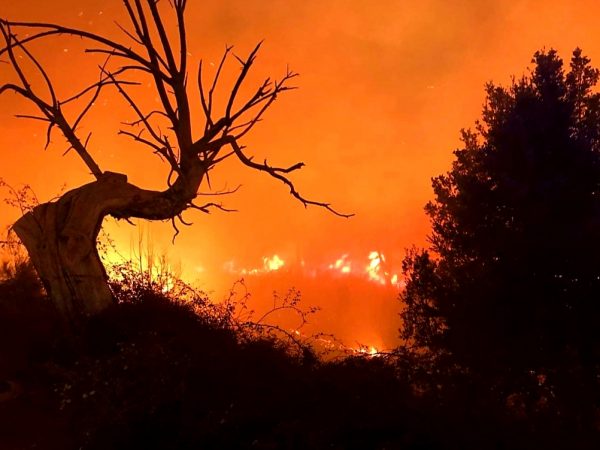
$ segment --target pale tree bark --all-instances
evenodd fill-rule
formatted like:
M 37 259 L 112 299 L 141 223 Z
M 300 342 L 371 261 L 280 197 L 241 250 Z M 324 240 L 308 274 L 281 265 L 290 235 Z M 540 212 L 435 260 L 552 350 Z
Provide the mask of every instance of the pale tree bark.
M 73 193 L 72 201 L 63 201 L 64 197 L 57 202 L 39 205 L 22 217 L 14 224 L 13 229 L 24 245 L 50 298 L 63 319 L 70 324 L 78 323 L 87 316 L 93 315 L 105 309 L 113 303 L 113 297 L 106 281 L 107 276 L 96 249 L 96 237 L 102 220 L 101 216 L 90 216 L 87 206 L 80 201 L 87 195 L 80 192 Z M 86 217 L 84 221 L 79 218 L 82 207 Z
M 172 190 L 165 192 L 144 191 L 128 183 L 126 175 L 106 172 L 98 180 L 65 193 L 57 201 L 36 206 L 13 225 L 13 229 L 26 248 L 46 290 L 58 311 L 67 323 L 76 324 L 110 306 L 114 301 L 112 293 L 107 283 L 107 274 L 98 254 L 96 242 L 103 220 L 108 215 L 129 217 L 133 216 L 157 219 L 170 218 L 181 212 L 195 195 L 193 185 L 186 194 L 184 190 L 177 193 Z
M 107 308 L 115 302 L 107 281 L 107 275 L 98 253 L 96 242 L 103 220 L 108 215 L 115 217 L 134 217 L 158 220 L 171 219 L 187 208 L 195 197 L 197 188 L 202 179 L 203 169 L 197 164 L 196 170 L 189 170 L 196 176 L 187 180 L 187 184 L 177 183 L 165 192 L 143 190 L 127 182 L 127 175 L 105 172 L 98 180 L 65 193 L 57 201 L 38 205 L 22 217 L 13 225 L 13 229 L 26 248 L 31 259 L 51 300 L 67 324 L 77 324 Z
M 304 166 L 302 162 L 284 168 L 256 162 L 239 142 L 259 121 L 280 94 L 294 88 L 287 85 L 297 74 L 288 70 L 280 80 L 266 79 L 247 99 L 239 100 L 240 90 L 256 58 L 260 44 L 244 59 L 234 55 L 241 69 L 230 90 L 221 114 L 215 116 L 213 97 L 223 68 L 233 48 L 227 47 L 208 88 L 204 87 L 201 60 L 198 65 L 197 86 L 205 127 L 199 137 L 194 138 L 192 131 L 192 116 L 188 94 L 188 56 L 184 16 L 186 0 L 173 0 L 172 5 L 177 24 L 173 39 L 164 27 L 157 0 L 123 0 L 132 31 L 118 25 L 131 41 L 126 45 L 90 32 L 46 23 L 14 22 L 0 18 L 0 30 L 6 45 L 0 49 L 0 56 L 7 56 L 16 81 L 0 85 L 0 94 L 12 92 L 31 101 L 41 114 L 17 116 L 47 123 L 47 147 L 54 128 L 58 129 L 69 144 L 68 150 L 76 153 L 97 180 L 65 193 L 56 201 L 37 206 L 14 224 L 13 229 L 24 244 L 49 295 L 67 324 L 78 324 L 110 306 L 114 301 L 96 246 L 96 240 L 104 218 L 109 215 L 119 219 L 139 218 L 151 220 L 171 220 L 177 235 L 177 222 L 186 224 L 181 213 L 191 208 L 207 213 L 213 208 L 226 210 L 219 202 L 196 204 L 200 188 L 214 166 L 231 157 L 253 170 L 264 172 L 288 186 L 291 195 L 304 204 L 322 207 L 339 216 L 350 217 L 334 210 L 329 204 L 306 199 L 296 189 L 288 175 Z M 165 191 L 145 190 L 128 183 L 126 175 L 102 171 L 88 149 L 91 133 L 84 139 L 79 138 L 79 126 L 102 92 L 111 86 L 130 107 L 135 119 L 118 132 L 149 148 L 171 167 Z M 96 46 L 86 49 L 88 53 L 106 55 L 98 81 L 65 99 L 60 99 L 47 72 L 28 48 L 29 43 L 60 35 L 81 38 Z M 141 111 L 130 90 L 142 83 L 122 78 L 130 74 L 150 78 L 162 108 L 148 112 Z M 69 118 L 64 111 L 64 105 L 81 104 L 79 115 Z M 41 86 L 34 86 L 33 79 L 41 80 Z M 112 68 L 112 60 L 118 60 L 121 64 Z M 15 29 L 21 30 L 25 38 L 20 38 Z

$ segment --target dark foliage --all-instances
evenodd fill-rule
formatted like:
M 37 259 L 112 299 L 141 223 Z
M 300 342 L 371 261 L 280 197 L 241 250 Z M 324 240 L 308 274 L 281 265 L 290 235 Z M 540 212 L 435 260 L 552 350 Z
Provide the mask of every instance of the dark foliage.
M 552 423 L 523 421 L 517 407 L 504 408 L 486 401 L 482 386 L 437 370 L 427 355 L 401 354 L 373 357 L 357 356 L 324 362 L 285 348 L 289 345 L 258 334 L 251 340 L 233 324 L 229 309 L 219 310 L 200 299 L 182 302 L 135 280 L 123 279 L 120 289 L 127 293 L 116 306 L 90 321 L 81 336 L 63 335 L 57 317 L 34 279 L 22 274 L 0 283 L 0 318 L 2 366 L 0 370 L 0 447 L 4 450 L 32 448 L 69 450 L 74 449 L 410 449 L 553 448 L 593 448 L 589 434 L 572 435 L 549 427 Z
M 600 354 L 600 178 L 600 95 L 593 90 L 600 75 L 578 48 L 573 53 L 568 74 L 555 50 L 536 52 L 531 73 L 505 87 L 488 84 L 482 120 L 473 131 L 462 131 L 463 148 L 456 151 L 451 171 L 432 180 L 435 198 L 425 207 L 433 225 L 430 250 L 413 250 L 403 263 L 409 281 L 401 300 L 405 303 L 403 337 L 413 344 L 436 354 L 447 368 L 453 363 L 473 381 L 479 377 L 496 391 L 498 401 L 521 404 L 528 416 L 549 414 L 571 422 L 574 430 L 593 428 L 600 409 L 599 368 Z

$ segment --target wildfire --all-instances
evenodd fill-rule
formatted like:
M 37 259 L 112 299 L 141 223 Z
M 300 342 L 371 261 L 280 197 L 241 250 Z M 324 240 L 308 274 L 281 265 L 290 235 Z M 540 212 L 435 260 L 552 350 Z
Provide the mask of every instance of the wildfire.
M 341 272 L 339 273 L 347 274 L 351 273 L 351 263 L 348 259 L 348 255 L 344 254 L 337 260 L 332 264 L 329 265 L 328 268 L 334 270 Z
M 274 271 L 278 270 L 285 265 L 285 262 L 276 254 L 271 257 L 263 257 L 263 265 L 266 271 Z
M 332 337 L 331 338 L 324 335 L 319 335 L 312 341 L 316 344 L 316 348 L 324 351 L 323 355 L 325 359 L 338 357 L 341 355 L 349 355 L 353 354 L 357 356 L 362 356 L 371 358 L 383 356 L 386 353 L 375 346 L 360 344 L 356 347 L 347 346 L 342 342 Z M 306 337 L 297 330 L 289 330 L 298 337 Z
M 360 354 L 367 355 L 371 357 L 379 356 L 380 352 L 376 347 L 372 346 L 361 346 L 361 347 L 354 349 L 353 349 L 355 353 Z
M 381 284 L 386 284 L 386 278 L 387 272 L 384 272 L 382 266 L 385 261 L 385 257 L 380 253 L 376 251 L 371 251 L 368 257 L 369 262 L 365 270 L 370 280 L 377 282 Z
M 309 276 L 314 277 L 323 272 L 323 270 L 344 276 L 355 276 L 364 277 L 369 281 L 376 283 L 383 286 L 391 286 L 400 287 L 401 283 L 400 278 L 397 273 L 389 272 L 384 254 L 378 251 L 372 251 L 367 254 L 366 263 L 351 259 L 350 254 L 343 254 L 333 262 L 323 267 L 309 267 L 303 259 L 298 265 L 304 274 Z M 258 275 L 278 271 L 285 267 L 291 267 L 278 253 L 271 256 L 266 256 L 262 258 L 262 267 L 248 268 L 238 268 L 233 261 L 229 261 L 224 264 L 224 267 L 227 272 L 243 275 Z
M 371 251 L 368 255 L 366 265 L 352 261 L 347 254 L 343 255 L 333 263 L 328 265 L 328 269 L 332 270 L 341 274 L 350 275 L 366 276 L 368 280 L 383 285 L 390 285 L 400 287 L 400 279 L 398 275 L 387 270 L 386 258 L 380 251 Z M 354 270 L 354 267 L 360 267 L 360 270 Z
M 256 275 L 271 272 L 277 271 L 285 265 L 285 261 L 277 254 L 270 256 L 266 256 L 262 258 L 263 265 L 259 268 L 242 268 L 237 271 L 236 266 L 233 261 L 229 261 L 224 264 L 224 267 L 226 271 L 234 273 L 238 273 L 242 275 Z

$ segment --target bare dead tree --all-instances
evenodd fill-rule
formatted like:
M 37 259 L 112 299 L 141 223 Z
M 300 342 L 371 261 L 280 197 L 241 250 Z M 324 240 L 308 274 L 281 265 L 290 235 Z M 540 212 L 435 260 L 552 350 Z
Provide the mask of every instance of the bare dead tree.
M 188 46 L 185 21 L 186 0 L 174 0 L 170 5 L 177 24 L 176 32 L 167 31 L 157 0 L 123 0 L 129 21 L 129 29 L 118 25 L 127 37 L 127 44 L 91 32 L 50 23 L 20 22 L 0 19 L 0 29 L 5 45 L 0 50 L 0 55 L 14 72 L 16 81 L 0 85 L 0 94 L 15 93 L 34 104 L 40 114 L 17 116 L 42 121 L 47 125 L 46 147 L 50 142 L 53 130 L 58 129 L 69 143 L 68 151 L 75 151 L 96 180 L 65 193 L 56 201 L 39 205 L 18 220 L 12 227 L 24 244 L 51 298 L 67 323 L 75 324 L 113 304 L 113 297 L 107 283 L 106 273 L 97 253 L 96 239 L 104 217 L 109 215 L 119 219 L 139 218 L 151 220 L 170 220 L 177 234 L 179 224 L 187 224 L 181 214 L 191 207 L 206 213 L 214 208 L 226 210 L 219 202 L 198 203 L 200 186 L 209 183 L 209 170 L 230 157 L 252 169 L 263 172 L 285 184 L 293 197 L 304 204 L 322 207 L 339 216 L 350 217 L 336 211 L 327 203 L 306 199 L 298 191 L 288 176 L 304 166 L 301 162 L 285 167 L 273 166 L 266 161 L 256 162 L 241 143 L 241 139 L 253 129 L 280 94 L 295 88 L 289 83 L 298 75 L 288 69 L 279 80 L 267 78 L 246 98 L 240 99 L 242 88 L 255 61 L 261 45 L 257 45 L 245 59 L 238 56 L 227 46 L 211 82 L 204 81 L 202 61 L 198 65 L 196 81 L 199 94 L 195 100 L 189 94 Z M 105 89 L 114 89 L 127 103 L 137 118 L 118 132 L 149 148 L 167 164 L 170 170 L 164 191 L 147 190 L 129 183 L 126 175 L 102 170 L 89 150 L 90 134 L 81 137 L 80 124 Z M 71 36 L 88 42 L 87 53 L 107 55 L 105 62 L 99 66 L 99 79 L 69 97 L 61 99 L 54 86 L 50 75 L 31 50 L 30 44 L 56 36 Z M 240 64 L 240 70 L 228 92 L 227 101 L 217 114 L 215 96 L 225 64 L 232 57 Z M 160 109 L 145 111 L 134 98 L 132 90 L 143 76 L 149 77 L 160 101 Z M 199 101 L 205 126 L 200 136 L 194 136 L 191 101 Z M 79 105 L 78 114 L 72 117 L 64 111 L 66 106 Z

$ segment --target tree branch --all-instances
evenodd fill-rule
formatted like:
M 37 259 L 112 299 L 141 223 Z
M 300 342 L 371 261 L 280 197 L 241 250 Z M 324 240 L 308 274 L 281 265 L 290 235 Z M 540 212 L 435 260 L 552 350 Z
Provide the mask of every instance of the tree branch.
M 231 209 L 229 209 L 225 207 L 221 204 L 219 203 L 209 202 L 202 205 L 197 205 L 191 202 L 190 202 L 188 206 L 188 207 L 199 210 L 207 214 L 211 213 L 210 212 L 210 208 L 215 208 L 225 212 L 237 212 L 237 210 Z
M 304 204 L 322 207 L 339 216 L 349 217 L 353 214 L 338 213 L 327 203 L 307 199 L 298 192 L 288 175 L 304 166 L 303 162 L 287 167 L 270 166 L 268 162 L 258 163 L 244 153 L 243 146 L 237 143 L 260 122 L 279 94 L 295 88 L 289 85 L 291 79 L 299 75 L 288 69 L 279 81 L 266 78 L 246 100 L 240 101 L 240 93 L 263 42 L 258 43 L 245 59 L 233 55 L 241 65 L 240 73 L 235 78 L 224 103 L 224 110 L 220 116 L 215 114 L 215 94 L 232 47 L 227 45 L 208 88 L 203 84 L 202 61 L 199 62 L 197 79 L 201 108 L 206 120 L 202 136 L 194 140 L 192 133 L 192 117 L 187 90 L 187 40 L 184 16 L 187 0 L 169 0 L 177 20 L 178 34 L 172 41 L 167 31 L 157 0 L 123 0 L 131 25 L 127 28 L 117 25 L 133 43 L 132 47 L 90 32 L 48 23 L 28 22 L 16 22 L 0 19 L 0 28 L 7 45 L 0 49 L 0 55 L 6 54 L 18 78 L 17 82 L 0 85 L 0 94 L 11 91 L 33 102 L 42 114 L 19 116 L 48 122 L 46 138 L 49 145 L 53 127 L 58 127 L 69 143 L 99 180 L 104 175 L 87 150 L 90 134 L 83 143 L 76 134 L 78 126 L 107 86 L 113 86 L 136 115 L 136 119 L 124 124 L 143 127 L 139 132 L 122 130 L 118 132 L 150 148 L 154 153 L 168 162 L 170 169 L 167 181 L 169 189 L 157 195 L 164 204 L 154 209 L 145 204 L 143 214 L 147 218 L 172 219 L 177 236 L 177 220 L 186 223 L 180 215 L 185 208 L 194 208 L 206 212 L 214 208 L 230 211 L 218 203 L 211 202 L 197 206 L 189 200 L 198 196 L 201 183 L 206 182 L 210 188 L 209 172 L 217 164 L 233 156 L 249 168 L 264 172 L 288 186 L 291 195 Z M 93 44 L 85 52 L 109 55 L 106 62 L 100 66 L 99 80 L 60 102 L 48 74 L 26 47 L 27 43 L 60 35 L 67 35 L 85 39 Z M 122 75 L 131 71 L 140 71 L 150 76 L 161 106 L 147 114 L 143 112 L 127 87 L 140 83 L 120 79 Z M 45 101 L 30 84 L 31 75 L 23 71 L 14 51 L 22 52 L 33 64 L 49 91 Z M 71 122 L 64 115 L 61 106 L 79 101 L 85 101 L 75 120 Z M 173 135 L 161 131 L 156 115 L 162 115 L 177 141 L 171 146 Z M 19 40 L 9 27 L 19 28 L 33 34 Z M 124 64 L 114 70 L 108 67 L 108 61 L 113 58 Z M 114 212 L 117 216 L 130 214 L 132 209 L 125 212 Z M 143 137 L 144 129 L 149 135 Z
M 47 131 L 46 147 L 49 145 L 51 132 L 54 126 L 58 126 L 69 143 L 72 148 L 76 151 L 95 177 L 100 179 L 102 172 L 97 164 L 87 150 L 84 144 L 80 141 L 75 132 L 75 128 L 69 124 L 62 111 L 51 82 L 47 74 L 35 56 L 25 48 L 23 44 L 10 30 L 10 26 L 7 21 L 0 20 L 0 30 L 6 43 L 6 47 L 3 50 L 7 52 L 10 58 L 11 64 L 22 84 L 22 87 L 12 84 L 6 84 L 0 87 L 0 94 L 8 89 L 12 90 L 31 100 L 48 120 L 49 125 Z M 15 47 L 20 48 L 33 63 L 42 76 L 47 86 L 51 96 L 52 102 L 51 104 L 43 100 L 38 94 L 34 92 L 32 86 L 17 60 L 14 51 Z
M 236 97 L 239 90 L 251 67 L 262 44 L 261 40 L 247 58 L 246 61 L 242 61 L 241 59 L 236 57 L 242 65 L 242 69 L 235 83 L 230 95 L 227 105 L 225 113 L 226 118 L 231 118 L 231 111 Z
M 4 19 L 0 19 L 0 23 L 7 26 L 28 28 L 35 29 L 45 29 L 47 30 L 25 38 L 19 41 L 23 45 L 27 43 L 47 36 L 56 35 L 71 35 L 91 40 L 107 46 L 110 49 L 115 51 L 114 55 L 126 58 L 136 62 L 152 71 L 152 66 L 150 62 L 131 49 L 123 45 L 99 35 L 90 32 L 49 23 L 27 22 L 8 21 Z M 0 50 L 0 56 L 9 50 L 6 47 Z M 160 72 L 161 78 L 167 78 L 167 76 Z
M 298 163 L 288 168 L 280 168 L 269 166 L 266 162 L 263 164 L 259 164 L 254 162 L 243 153 L 242 149 L 233 137 L 229 137 L 228 141 L 239 160 L 245 165 L 256 170 L 266 172 L 271 176 L 283 182 L 290 190 L 290 194 L 302 203 L 306 207 L 310 205 L 321 207 L 326 209 L 336 215 L 341 217 L 348 218 L 354 216 L 354 214 L 349 214 L 341 213 L 332 208 L 329 203 L 314 201 L 304 198 L 296 189 L 293 183 L 284 175 L 281 173 L 289 173 L 299 169 L 305 165 L 302 163 Z

